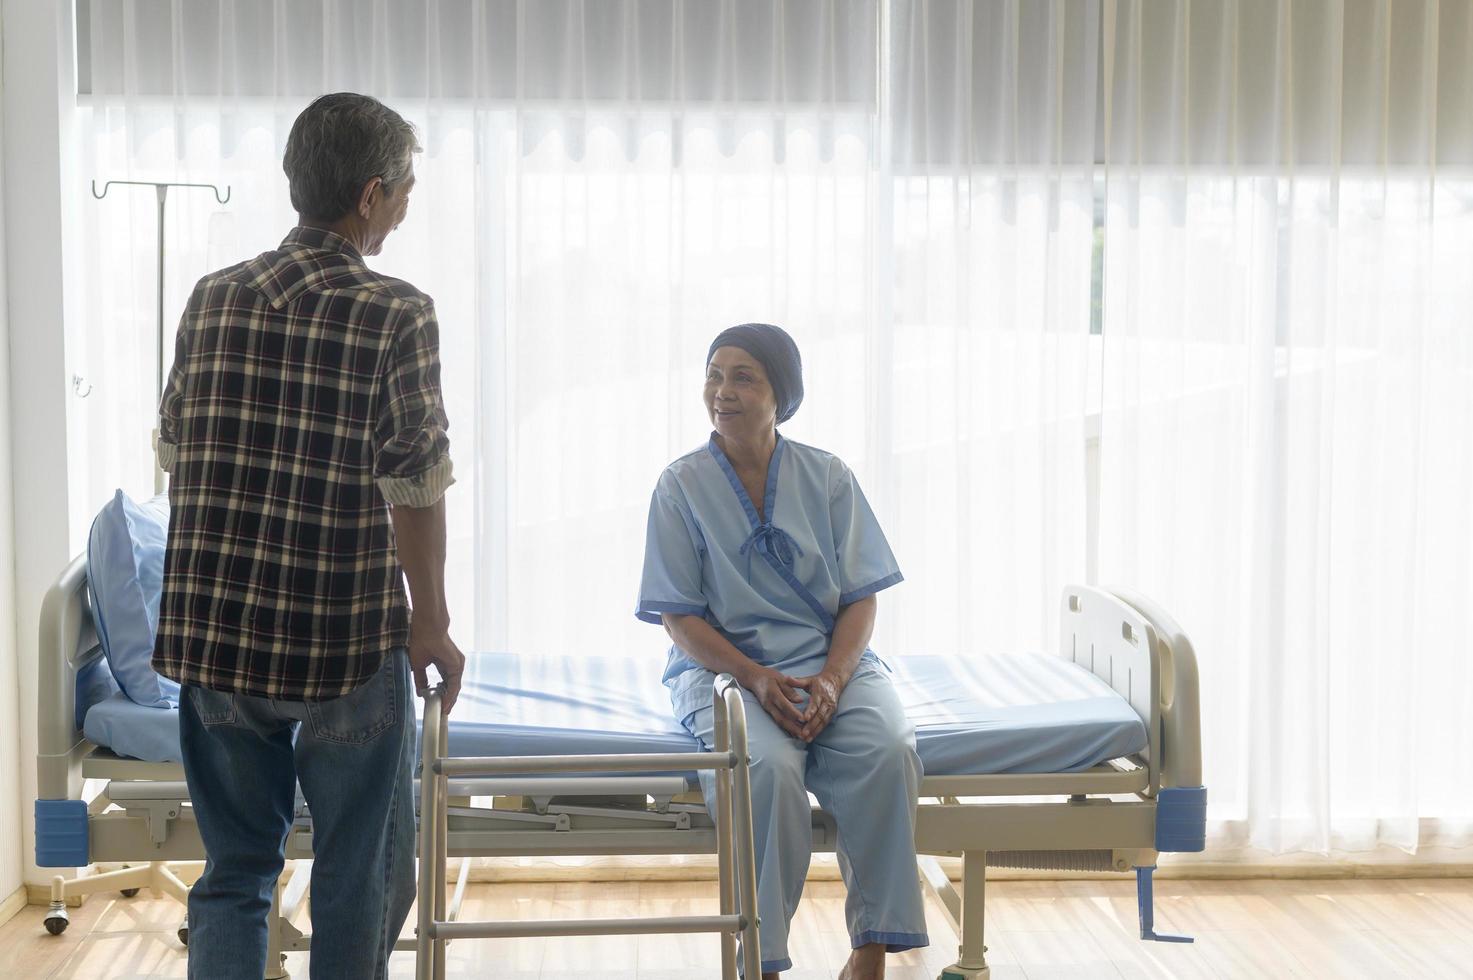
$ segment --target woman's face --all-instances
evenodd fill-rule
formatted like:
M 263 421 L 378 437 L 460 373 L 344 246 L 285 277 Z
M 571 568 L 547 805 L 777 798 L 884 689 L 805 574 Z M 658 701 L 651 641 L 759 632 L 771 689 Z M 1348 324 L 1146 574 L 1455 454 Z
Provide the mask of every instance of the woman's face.
M 714 352 L 708 365 L 704 393 L 704 401 L 714 428 L 721 435 L 744 441 L 766 436 L 776 425 L 776 408 L 775 395 L 760 361 L 739 347 L 721 347 Z

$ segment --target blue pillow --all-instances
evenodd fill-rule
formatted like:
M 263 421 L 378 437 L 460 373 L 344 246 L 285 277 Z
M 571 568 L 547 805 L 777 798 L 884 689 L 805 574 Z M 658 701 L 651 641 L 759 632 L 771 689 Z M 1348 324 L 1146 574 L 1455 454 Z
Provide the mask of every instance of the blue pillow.
M 178 705 L 179 684 L 158 675 L 151 666 L 159 609 L 169 515 L 167 497 L 162 494 L 141 505 L 135 503 L 120 489 L 93 521 L 88 544 L 88 580 L 94 621 L 101 647 L 119 686 L 130 700 L 144 706 L 167 708 Z
M 74 721 L 77 729 L 83 729 L 90 708 L 118 693 L 120 689 L 104 658 L 94 658 L 77 672 L 75 680 L 74 695 Z

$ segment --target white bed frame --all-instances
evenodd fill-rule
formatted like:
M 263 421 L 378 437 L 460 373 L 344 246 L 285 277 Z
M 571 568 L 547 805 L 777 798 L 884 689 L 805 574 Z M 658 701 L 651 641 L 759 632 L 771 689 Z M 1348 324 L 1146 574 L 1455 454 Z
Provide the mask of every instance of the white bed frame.
M 1153 931 L 1151 875 L 1159 852 L 1202 849 L 1206 802 L 1201 776 L 1198 677 L 1193 645 L 1172 619 L 1147 599 L 1125 591 L 1070 586 L 1062 596 L 1061 654 L 1103 679 L 1132 705 L 1147 728 L 1148 744 L 1143 752 L 1077 773 L 925 777 L 915 840 L 920 854 L 963 858 L 959 892 L 932 857 L 921 860 L 922 881 L 936 894 L 960 940 L 957 959 L 941 979 L 985 978 L 984 911 L 985 868 L 1137 871 L 1141 939 L 1184 941 Z M 657 923 L 550 923 L 542 930 L 456 921 L 472 857 L 718 853 L 722 915 L 680 926 L 681 931 L 722 931 L 722 966 L 732 962 L 733 935 L 757 926 L 727 918 L 750 906 L 741 841 L 725 840 L 703 805 L 681 801 L 695 786 L 667 764 L 668 775 L 627 775 L 661 771 L 648 763 L 616 763 L 625 775 L 579 776 L 529 774 L 590 770 L 587 760 L 442 759 L 436 738 L 422 738 L 426 779 L 421 780 L 422 804 L 438 815 L 420 848 L 437 859 L 421 862 L 419 941 L 401 940 L 402 949 L 421 949 L 421 976 L 433 976 L 446 940 L 476 936 L 650 931 Z M 84 559 L 78 558 L 61 576 L 42 604 L 37 802 L 70 800 L 74 818 L 55 828 L 38 815 L 37 852 L 75 829 L 85 806 L 82 848 L 90 863 L 142 865 L 53 883 L 49 930 L 66 928 L 66 899 L 99 891 L 148 887 L 183 900 L 188 890 L 168 864 L 204 858 L 181 766 L 123 759 L 87 741 L 74 723 L 74 687 L 77 672 L 100 655 L 88 610 Z M 305 897 L 308 875 L 297 872 L 277 892 L 271 918 L 267 980 L 285 978 L 284 952 L 309 948 L 310 939 L 289 923 Z M 311 860 L 311 821 L 303 807 L 287 839 L 287 860 Z M 833 851 L 837 831 L 830 815 L 814 809 L 814 851 Z M 740 810 L 741 767 L 710 759 L 725 783 L 733 775 L 729 803 Z M 447 858 L 462 859 L 452 898 L 447 899 Z M 102 790 L 89 800 L 83 796 L 84 780 L 103 780 Z M 471 805 L 480 797 L 497 797 L 498 807 Z M 696 768 L 687 755 L 679 772 Z M 717 699 L 736 693 L 724 684 Z M 728 751 L 745 764 L 745 752 Z

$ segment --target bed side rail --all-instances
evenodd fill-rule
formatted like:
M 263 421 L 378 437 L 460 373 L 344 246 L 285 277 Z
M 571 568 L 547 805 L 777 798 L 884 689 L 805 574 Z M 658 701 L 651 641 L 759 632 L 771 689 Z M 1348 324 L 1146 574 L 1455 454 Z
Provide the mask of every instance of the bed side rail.
M 1160 785 L 1162 772 L 1161 729 L 1162 653 L 1154 626 L 1144 615 L 1112 593 L 1085 586 L 1069 586 L 1064 590 L 1060 623 L 1060 655 L 1092 672 L 1125 698 L 1147 727 L 1148 745 L 1141 755 L 1149 770 L 1148 794 L 1154 794 Z
M 39 628 L 38 702 L 38 753 L 37 757 L 38 797 L 42 800 L 79 799 L 82 784 L 81 759 L 88 745 L 78 728 L 74 711 L 77 673 L 101 656 L 88 600 L 86 558 L 83 554 L 72 561 L 46 594 L 42 604 Z

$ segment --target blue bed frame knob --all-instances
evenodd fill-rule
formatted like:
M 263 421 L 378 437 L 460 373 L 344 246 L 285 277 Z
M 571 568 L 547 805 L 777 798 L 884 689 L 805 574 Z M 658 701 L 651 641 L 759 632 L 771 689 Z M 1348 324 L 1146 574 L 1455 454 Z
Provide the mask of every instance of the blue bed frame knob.
M 1201 852 L 1205 846 L 1205 824 L 1207 801 L 1207 791 L 1205 786 L 1191 787 L 1163 787 L 1158 792 L 1157 800 L 1155 849 L 1159 852 Z
M 35 800 L 35 841 L 36 863 L 38 867 L 59 868 L 84 868 L 90 863 L 87 803 L 80 800 Z

